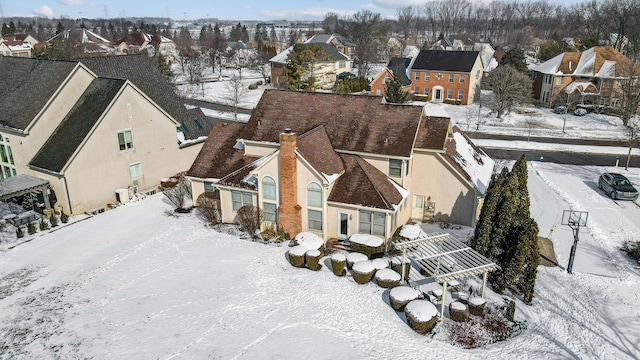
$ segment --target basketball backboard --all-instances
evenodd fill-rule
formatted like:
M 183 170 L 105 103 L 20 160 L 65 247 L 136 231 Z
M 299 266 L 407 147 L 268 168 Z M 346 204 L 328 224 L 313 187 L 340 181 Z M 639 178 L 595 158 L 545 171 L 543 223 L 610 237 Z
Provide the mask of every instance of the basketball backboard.
M 586 226 L 588 216 L 588 212 L 582 211 L 568 210 L 564 210 L 562 218 L 562 225 L 577 226 Z

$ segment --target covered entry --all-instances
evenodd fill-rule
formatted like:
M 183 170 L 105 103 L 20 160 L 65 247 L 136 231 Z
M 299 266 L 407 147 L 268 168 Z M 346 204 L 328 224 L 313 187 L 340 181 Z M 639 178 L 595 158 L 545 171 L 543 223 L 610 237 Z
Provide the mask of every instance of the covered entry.
M 395 248 L 403 252 L 403 266 L 408 259 L 425 273 L 434 278 L 436 282 L 442 284 L 443 290 L 443 295 L 441 311 L 441 318 L 444 314 L 444 311 L 448 282 L 476 275 L 483 275 L 482 295 L 484 299 L 488 273 L 500 268 L 499 266 L 457 239 L 450 234 L 442 232 L 431 234 L 412 240 L 400 240 L 394 243 Z
M 50 209 L 51 205 L 49 201 L 48 189 L 49 185 L 49 181 L 28 175 L 20 174 L 6 179 L 0 180 L 0 201 L 6 201 L 12 198 L 24 195 L 34 196 L 34 194 L 40 193 L 43 195 L 44 209 Z

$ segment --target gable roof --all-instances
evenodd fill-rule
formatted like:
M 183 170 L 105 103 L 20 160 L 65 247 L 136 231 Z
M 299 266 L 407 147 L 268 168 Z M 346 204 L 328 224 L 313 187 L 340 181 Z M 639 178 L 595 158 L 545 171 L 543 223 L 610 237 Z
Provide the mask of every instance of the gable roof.
M 146 33 L 137 31 L 130 33 L 114 42 L 114 45 L 119 45 L 123 43 L 130 45 L 137 46 L 141 46 L 151 42 L 154 36 Z
M 74 43 L 79 44 L 110 44 L 111 42 L 107 39 L 87 29 L 81 28 L 72 29 L 64 30 L 60 33 L 47 40 L 47 42 L 62 40 L 69 40 Z
M 398 189 L 399 185 L 394 185 L 391 180 L 386 175 L 363 159 L 360 156 L 341 154 L 346 170 L 345 174 L 338 178 L 328 198 L 328 201 L 362 206 L 388 210 L 395 210 L 395 207 L 403 200 L 403 196 Z
M 5 127 L 23 130 L 27 127 L 72 72 L 77 65 L 77 62 L 63 61 L 41 60 L 28 58 L 8 57 L 0 57 L 0 105 L 0 127 Z
M 29 165 L 38 168 L 60 173 L 73 154 L 87 136 L 89 132 L 99 120 L 127 80 L 96 78 L 91 83 L 76 103 L 33 158 Z
M 445 147 L 446 140 L 449 133 L 450 118 L 442 116 L 446 114 L 437 114 L 430 117 L 428 112 L 422 119 L 415 142 L 415 148 L 442 151 Z
M 484 195 L 489 184 L 493 170 L 494 162 L 482 149 L 478 147 L 463 133 L 459 127 L 454 126 L 452 136 L 447 139 L 445 157 L 448 163 L 460 174 L 473 185 L 476 191 L 480 194 Z
M 315 170 L 319 172 L 329 181 L 332 176 L 344 172 L 344 166 L 340 157 L 335 151 L 332 146 L 324 125 L 321 125 L 316 128 L 302 135 L 297 138 L 297 150 L 309 163 Z
M 567 74 L 589 77 L 594 77 L 609 78 L 629 76 L 629 73 L 634 66 L 632 61 L 612 47 L 593 47 L 582 52 L 565 52 L 554 57 L 532 68 L 532 70 L 540 72 L 544 74 L 558 75 Z
M 392 73 L 395 77 L 399 78 L 403 86 L 409 86 L 412 82 L 407 75 L 407 70 L 412 60 L 411 58 L 405 57 L 392 57 L 388 63 L 387 67 Z
M 348 61 L 351 59 L 342 53 L 332 45 L 325 43 L 320 42 L 318 43 L 304 43 L 298 45 L 307 46 L 318 46 L 324 49 L 326 54 L 330 59 L 332 61 Z M 293 50 L 293 46 L 290 47 L 281 52 L 270 59 L 269 61 L 284 64 L 288 62 L 288 57 L 289 53 Z
M 209 135 L 211 124 L 200 110 L 188 112 L 178 97 L 159 71 L 152 63 L 147 54 L 135 54 L 137 55 L 96 57 L 84 58 L 79 60 L 99 76 L 109 78 L 126 79 L 130 81 L 147 95 L 159 106 L 172 116 L 177 122 L 185 124 L 189 130 L 185 135 L 186 139 L 192 140 Z M 196 119 L 202 126 L 197 126 Z
M 380 97 L 359 95 L 288 91 L 282 90 L 265 90 L 264 93 L 245 127 L 238 134 L 238 138 L 275 143 L 279 142 L 279 134 L 286 128 L 290 128 L 294 133 L 303 134 L 321 125 L 325 127 L 333 148 L 337 150 L 402 157 L 411 157 L 413 142 L 421 116 L 422 108 L 418 106 L 390 104 L 382 104 Z
M 458 72 L 471 72 L 480 52 L 477 51 L 458 51 L 436 50 L 421 50 L 414 62 L 412 69 L 419 70 L 445 71 Z

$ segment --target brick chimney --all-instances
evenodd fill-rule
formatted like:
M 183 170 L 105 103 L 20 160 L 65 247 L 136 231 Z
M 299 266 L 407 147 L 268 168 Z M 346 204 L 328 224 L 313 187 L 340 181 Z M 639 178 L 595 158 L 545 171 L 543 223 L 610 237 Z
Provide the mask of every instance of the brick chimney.
M 289 233 L 292 238 L 302 231 L 301 207 L 298 203 L 297 192 L 297 160 L 295 152 L 297 144 L 297 135 L 287 128 L 279 135 L 280 147 L 279 159 L 280 165 L 280 182 L 281 204 L 278 211 L 278 218 L 281 229 Z

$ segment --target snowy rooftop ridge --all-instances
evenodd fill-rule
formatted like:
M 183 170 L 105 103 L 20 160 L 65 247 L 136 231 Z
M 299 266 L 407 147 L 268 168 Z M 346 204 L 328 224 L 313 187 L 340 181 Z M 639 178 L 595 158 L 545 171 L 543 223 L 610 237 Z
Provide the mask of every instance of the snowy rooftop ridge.
M 454 131 L 453 136 L 456 148 L 456 156 L 454 156 L 454 160 L 469 176 L 477 191 L 483 194 L 485 193 L 491 178 L 494 165 L 494 161 L 482 151 L 477 151 L 468 138 L 458 131 Z

